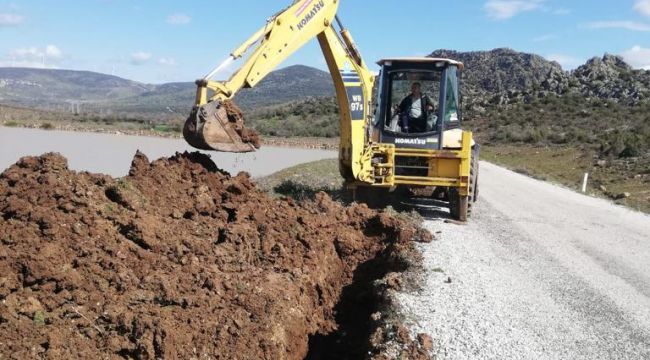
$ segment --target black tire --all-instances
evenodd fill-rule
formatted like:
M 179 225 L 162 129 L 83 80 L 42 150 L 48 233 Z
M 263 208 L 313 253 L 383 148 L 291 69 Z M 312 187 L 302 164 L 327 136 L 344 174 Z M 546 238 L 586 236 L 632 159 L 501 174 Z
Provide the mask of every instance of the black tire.
M 469 205 L 471 202 L 468 196 L 461 196 L 457 188 L 450 188 L 448 193 L 449 199 L 449 208 L 451 217 L 456 220 L 464 222 L 467 221 L 469 210 Z
M 436 187 L 432 195 L 432 198 L 436 200 L 445 201 L 449 201 L 448 190 L 447 188 L 443 187 Z

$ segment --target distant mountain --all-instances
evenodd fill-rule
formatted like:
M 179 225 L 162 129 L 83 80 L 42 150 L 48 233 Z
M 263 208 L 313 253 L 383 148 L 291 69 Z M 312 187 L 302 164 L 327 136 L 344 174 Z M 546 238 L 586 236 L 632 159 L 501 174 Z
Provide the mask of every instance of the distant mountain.
M 467 107 L 479 110 L 491 106 L 506 105 L 512 103 L 529 102 L 534 98 L 549 95 L 559 95 L 572 94 L 612 101 L 628 105 L 633 105 L 650 100 L 650 71 L 632 69 L 621 57 L 606 54 L 601 58 L 596 57 L 571 72 L 564 71 L 557 62 L 550 61 L 538 55 L 519 52 L 509 49 L 495 49 L 490 51 L 459 52 L 450 50 L 437 50 L 431 53 L 430 57 L 445 57 L 461 61 L 465 64 L 462 87 Z
M 186 113 L 193 104 L 196 88 L 193 82 L 171 83 L 157 85 L 141 83 L 103 74 L 82 71 L 13 68 L 0 68 L 0 103 L 29 107 L 37 107 L 50 110 L 66 110 L 70 108 L 70 102 L 82 102 L 82 111 L 107 113 Z M 332 81 L 328 73 L 311 67 L 297 65 L 278 70 L 269 74 L 255 89 L 243 89 L 236 98 L 241 107 L 248 108 L 279 104 L 316 97 L 333 96 L 334 92 Z
M 300 65 L 295 65 L 272 72 L 254 88 L 241 90 L 236 97 L 236 101 L 243 109 L 249 109 L 272 105 L 282 104 L 295 101 L 304 100 L 315 97 L 328 97 L 334 95 L 333 84 L 329 73 L 313 68 Z M 193 83 L 169 83 L 155 86 L 149 91 L 131 97 L 114 100 L 104 105 L 117 112 L 179 112 L 186 113 L 192 105 L 195 97 L 196 87 Z
M 242 90 L 236 99 L 237 103 L 245 108 L 250 108 L 269 105 L 279 104 L 316 97 L 334 96 L 334 88 L 331 76 L 328 72 L 306 66 L 296 65 L 275 71 L 270 74 L 255 88 Z
M 108 75 L 85 71 L 59 70 L 24 68 L 0 68 L 0 102 L 26 106 L 50 107 L 65 104 L 69 101 L 100 101 L 136 96 L 152 90 L 155 86 L 140 83 Z

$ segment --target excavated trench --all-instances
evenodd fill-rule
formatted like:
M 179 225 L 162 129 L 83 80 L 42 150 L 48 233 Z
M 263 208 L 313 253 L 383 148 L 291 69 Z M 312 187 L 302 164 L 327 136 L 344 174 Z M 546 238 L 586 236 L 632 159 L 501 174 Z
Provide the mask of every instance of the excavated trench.
M 105 175 L 69 171 L 66 159 L 57 154 L 24 158 L 0 174 L 0 353 L 10 358 L 93 358 L 118 357 L 138 359 L 179 358 L 257 359 L 336 359 L 369 357 L 386 358 L 379 343 L 388 338 L 382 318 L 386 289 L 400 285 L 395 273 L 406 268 L 413 254 L 411 240 L 428 236 L 411 223 L 361 205 L 344 206 L 319 193 L 313 201 L 297 203 L 291 199 L 273 199 L 258 189 L 245 173 L 233 177 L 219 169 L 207 156 L 190 152 L 151 162 L 142 154 L 137 153 L 128 176 L 117 180 Z M 422 358 L 421 346 L 411 344 L 401 335 L 405 348 Z
M 383 288 L 383 284 L 378 284 L 387 274 L 397 270 L 395 265 L 387 261 L 387 254 L 383 252 L 377 256 L 359 265 L 354 272 L 352 283 L 344 287 L 339 301 L 335 307 L 337 330 L 328 334 L 320 334 L 312 335 L 309 340 L 309 352 L 306 359 L 310 360 L 333 359 L 362 359 L 369 353 L 373 353 L 377 344 L 371 343 L 372 335 L 379 325 L 379 321 L 372 318 L 372 315 L 380 311 L 384 300 L 381 295 Z

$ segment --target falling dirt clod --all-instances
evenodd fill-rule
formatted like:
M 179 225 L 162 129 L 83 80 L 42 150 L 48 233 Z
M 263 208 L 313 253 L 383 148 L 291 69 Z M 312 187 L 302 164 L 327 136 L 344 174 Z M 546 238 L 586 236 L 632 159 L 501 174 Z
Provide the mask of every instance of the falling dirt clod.
M 103 175 L 69 171 L 66 159 L 57 154 L 23 158 L 0 175 L 0 347 L 0 354 L 10 354 L 17 358 L 103 358 L 107 357 L 142 358 L 302 359 L 307 355 L 309 335 L 330 333 L 337 328 L 334 308 L 357 266 L 385 250 L 390 245 L 407 244 L 417 230 L 411 225 L 358 204 L 347 208 L 320 193 L 314 201 L 299 204 L 290 199 L 273 199 L 257 189 L 245 172 L 233 177 L 217 168 L 209 157 L 196 153 L 181 154 L 151 162 L 140 152 L 134 157 L 128 177 L 116 179 Z

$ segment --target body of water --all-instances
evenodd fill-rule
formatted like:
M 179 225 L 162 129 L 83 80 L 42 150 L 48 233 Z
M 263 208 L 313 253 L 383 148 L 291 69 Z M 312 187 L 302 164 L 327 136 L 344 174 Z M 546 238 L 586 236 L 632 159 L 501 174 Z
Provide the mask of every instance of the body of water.
M 125 176 L 128 172 L 133 155 L 139 150 L 146 154 L 150 160 L 170 156 L 177 152 L 194 151 L 183 139 L 173 139 L 120 135 L 14 128 L 0 127 L 0 173 L 23 156 L 38 155 L 49 152 L 58 152 L 67 158 L 71 169 L 81 171 L 104 173 L 116 177 Z M 337 157 L 337 153 L 333 151 L 272 147 L 265 147 L 253 153 L 240 154 L 209 152 L 218 167 L 234 174 L 245 170 L 255 177 L 264 176 L 294 165 L 324 159 Z

